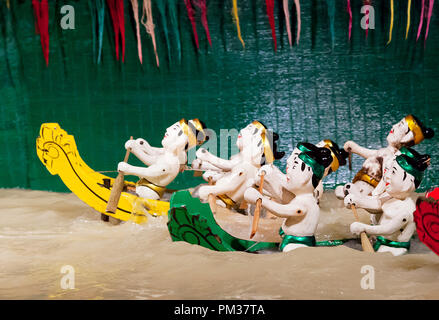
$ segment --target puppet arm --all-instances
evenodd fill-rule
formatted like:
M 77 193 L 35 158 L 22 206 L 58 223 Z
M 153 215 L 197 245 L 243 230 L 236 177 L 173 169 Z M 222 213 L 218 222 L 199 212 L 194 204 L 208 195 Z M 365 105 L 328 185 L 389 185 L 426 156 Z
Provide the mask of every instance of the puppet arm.
M 226 160 L 213 155 L 205 149 L 204 148 L 200 148 L 196 153 L 197 158 L 203 161 L 209 162 L 210 163 L 214 166 L 222 170 L 230 171 L 232 168 L 239 164 L 240 160 L 240 158 L 238 157 L 234 157 L 229 160 Z
M 306 207 L 301 205 L 297 202 L 291 202 L 288 204 L 280 204 L 264 196 L 257 190 L 253 188 L 248 188 L 245 192 L 244 196 L 245 200 L 251 203 L 256 203 L 257 199 L 262 199 L 261 206 L 268 210 L 273 214 L 279 217 L 283 218 L 287 218 L 295 216 L 302 216 L 306 215 L 307 211 Z
M 378 151 L 373 149 L 369 149 L 364 147 L 362 147 L 356 143 L 352 141 L 347 141 L 344 146 L 345 151 L 348 152 L 352 152 L 366 159 L 372 157 L 376 156 Z

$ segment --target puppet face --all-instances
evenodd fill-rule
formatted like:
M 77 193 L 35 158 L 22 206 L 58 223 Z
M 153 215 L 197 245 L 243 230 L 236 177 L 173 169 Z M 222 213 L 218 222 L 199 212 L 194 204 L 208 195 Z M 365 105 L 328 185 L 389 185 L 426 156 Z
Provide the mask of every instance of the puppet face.
M 398 164 L 396 160 L 394 160 L 391 167 L 387 170 L 384 177 L 386 186 L 386 190 L 389 195 L 395 197 L 399 197 L 407 194 L 408 193 L 412 192 L 416 189 L 415 184 L 415 179 L 412 175 L 408 173 Z
M 240 151 L 242 151 L 245 145 L 251 140 L 248 139 L 252 139 L 254 136 L 258 136 L 262 135 L 260 129 L 256 127 L 253 123 L 249 124 L 245 128 L 241 129 L 237 139 L 236 144 Z
M 184 133 L 183 128 L 179 122 L 177 122 L 168 128 L 167 128 L 164 136 L 162 140 L 162 146 L 167 149 L 173 150 L 184 149 L 188 141 L 188 136 Z
M 286 170 L 288 174 L 289 169 L 293 166 L 295 161 L 297 160 L 299 155 L 302 151 L 295 147 L 292 153 L 287 160 L 287 165 Z
M 241 151 L 245 159 L 251 163 L 255 166 L 259 167 L 260 166 L 264 150 L 262 138 L 259 134 L 254 135 L 250 135 L 246 134 L 241 137 L 242 144 L 243 142 L 243 147 Z
M 292 156 L 288 159 L 292 161 L 287 167 L 287 179 L 288 189 L 292 191 L 296 190 L 303 191 L 311 191 L 315 189 L 312 184 L 312 180 L 313 172 L 310 166 L 309 167 L 306 163 L 296 156 L 296 158 L 292 159 Z M 302 153 L 297 148 L 298 153 Z M 295 149 L 293 153 L 296 151 Z
M 413 134 L 410 130 L 407 122 L 404 117 L 401 121 L 394 125 L 393 126 L 386 139 L 387 139 L 388 144 L 393 146 L 407 143 L 414 139 Z

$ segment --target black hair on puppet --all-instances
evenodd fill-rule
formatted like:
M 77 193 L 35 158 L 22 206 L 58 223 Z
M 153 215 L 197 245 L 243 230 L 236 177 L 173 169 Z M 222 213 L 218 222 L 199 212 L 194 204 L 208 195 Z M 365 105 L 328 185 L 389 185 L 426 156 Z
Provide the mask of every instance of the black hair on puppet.
M 268 129 L 265 125 L 265 124 L 258 120 L 259 123 L 265 128 L 266 136 L 268 140 L 273 154 L 274 160 L 278 160 L 284 157 L 286 153 L 282 151 L 280 152 L 277 150 L 278 146 L 276 141 L 279 140 L 279 135 L 275 132 L 271 130 Z M 262 156 L 261 161 L 261 165 L 263 165 L 267 163 L 265 153 Z
M 339 164 L 339 166 L 343 166 L 347 164 L 347 159 L 349 155 L 350 154 L 343 149 L 344 148 L 339 148 L 338 144 L 331 140 L 324 140 L 330 143 L 331 144 L 326 146 L 330 149 L 337 159 Z M 332 173 L 333 171 L 338 169 L 338 167 L 333 170 L 332 168 L 332 164 L 331 163 L 331 168 L 329 169 L 329 173 Z
M 309 151 L 301 152 L 316 162 L 318 167 L 320 165 L 320 177 L 316 173 L 315 168 L 311 168 L 313 169 L 312 183 L 314 188 L 316 188 L 320 182 L 323 177 L 323 173 L 326 168 L 331 165 L 333 160 L 331 152 L 328 148 L 324 147 L 317 147 L 311 144 L 305 146 L 309 147 Z
M 428 128 L 424 126 L 422 122 L 415 116 L 412 114 L 413 117 L 421 129 L 425 139 L 429 139 L 433 138 L 435 133 L 433 129 L 432 128 Z

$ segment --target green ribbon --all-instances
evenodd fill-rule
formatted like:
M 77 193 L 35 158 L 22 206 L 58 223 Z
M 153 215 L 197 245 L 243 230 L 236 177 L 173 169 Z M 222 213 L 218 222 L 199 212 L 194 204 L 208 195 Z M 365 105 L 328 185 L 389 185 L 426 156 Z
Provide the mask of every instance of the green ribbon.
M 298 157 L 304 162 L 312 168 L 313 172 L 317 177 L 320 181 L 322 179 L 324 174 L 325 168 L 315 160 L 312 158 L 305 152 L 306 153 L 300 153 Z
M 408 250 L 410 249 L 410 241 L 408 242 L 399 242 L 386 239 L 385 238 L 381 236 L 377 236 L 377 240 L 375 244 L 374 245 L 374 250 L 376 251 L 381 247 L 379 246 L 383 245 L 395 248 L 404 248 Z
M 301 143 L 299 143 L 298 142 L 297 147 L 301 152 L 305 152 L 310 151 L 306 146 Z
M 399 150 L 401 153 L 406 155 L 411 158 L 415 158 L 415 156 L 409 149 L 405 147 L 401 147 L 401 149 Z
M 293 243 L 298 244 L 303 244 L 311 247 L 316 245 L 315 237 L 313 236 L 301 236 L 285 235 L 284 231 L 280 227 L 279 234 L 282 238 L 283 239 L 279 247 L 279 250 L 282 251 L 286 245 Z

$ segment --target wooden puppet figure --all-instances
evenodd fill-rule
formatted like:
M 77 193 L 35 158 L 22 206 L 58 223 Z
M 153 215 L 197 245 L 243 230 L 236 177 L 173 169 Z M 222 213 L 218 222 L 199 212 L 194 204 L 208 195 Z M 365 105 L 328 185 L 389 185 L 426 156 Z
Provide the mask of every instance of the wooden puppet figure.
M 288 168 L 286 173 L 288 186 L 288 190 L 296 196 L 290 202 L 283 204 L 262 195 L 259 191 L 254 188 L 248 188 L 245 192 L 244 199 L 250 203 L 256 203 L 257 199 L 262 199 L 261 206 L 275 215 L 285 219 L 279 232 L 283 239 L 279 249 L 285 252 L 293 250 L 300 247 L 315 246 L 315 239 L 314 235 L 319 221 L 320 209 L 314 194 L 315 189 L 323 178 L 325 170 L 333 161 L 329 148 L 319 148 L 314 146 L 311 151 L 303 151 L 296 157 Z
M 341 199 L 348 193 L 362 193 L 368 196 L 377 187 L 381 179 L 386 168 L 392 163 L 395 153 L 402 147 L 410 147 L 434 136 L 434 131 L 430 128 L 426 128 L 414 115 L 409 115 L 393 126 L 386 139 L 389 146 L 379 149 L 370 149 L 360 146 L 352 141 L 347 141 L 343 148 L 348 152 L 352 152 L 366 159 L 361 170 L 357 173 L 352 182 L 342 186 L 338 186 L 335 191 L 337 197 Z M 382 192 L 385 186 L 382 182 L 379 188 Z
M 369 196 L 361 193 L 348 193 L 344 200 L 345 205 L 349 208 L 354 205 L 360 208 L 376 210 L 381 210 L 383 212 L 378 225 L 368 225 L 363 223 L 357 222 L 352 223 L 350 227 L 351 232 L 355 234 L 359 234 L 364 231 L 368 234 L 377 236 L 377 241 L 375 244 L 375 251 L 380 252 L 391 252 L 395 257 L 406 253 L 410 247 L 410 240 L 416 229 L 413 213 L 416 209 L 415 201 L 409 196 L 420 184 L 422 180 L 424 171 L 428 166 L 430 162 L 430 155 L 421 155 L 414 150 L 409 148 L 402 147 L 392 162 L 391 166 L 384 175 L 383 179 L 385 182 L 385 191 L 380 195 Z
M 329 174 L 338 170 L 339 167 L 345 165 L 348 154 L 345 150 L 339 148 L 337 144 L 330 139 L 320 141 L 316 146 L 305 142 L 299 143 L 287 160 L 287 166 L 286 170 L 293 165 L 299 154 L 304 151 L 309 151 L 318 147 L 326 147 L 331 151 L 332 161 L 330 165 L 326 168 L 322 179 L 315 190 L 315 195 L 318 201 L 319 202 L 323 194 L 323 179 Z M 291 201 L 294 195 L 289 189 L 289 177 L 272 164 L 265 165 L 259 170 L 258 175 L 265 174 L 264 185 L 264 193 L 271 196 L 278 201 L 284 203 Z
M 284 154 L 276 151 L 277 147 L 274 136 L 278 137 L 276 133 L 271 133 L 260 121 L 254 121 L 250 124 L 241 130 L 236 143 L 240 152 L 229 160 L 219 158 L 211 154 L 205 148 L 200 148 L 196 153 L 199 164 L 202 168 L 211 168 L 215 167 L 220 170 L 209 170 L 216 172 L 215 181 L 215 185 L 202 185 L 193 194 L 200 197 L 201 201 L 207 201 L 209 195 L 212 194 L 218 198 L 217 204 L 224 207 L 238 209 L 243 199 L 244 193 L 248 186 L 253 185 L 256 178 L 258 170 L 262 164 L 271 163 L 276 159 L 280 159 Z
M 240 152 L 231 156 L 229 160 L 220 158 L 212 154 L 202 147 L 197 152 L 197 158 L 192 163 L 192 168 L 205 171 L 202 176 L 205 181 L 210 182 L 215 182 L 228 173 L 238 164 L 243 161 L 244 155 L 243 151 L 244 145 L 243 141 L 244 141 L 246 135 L 257 135 L 267 131 L 267 129 L 260 121 L 254 121 L 241 130 L 236 141 L 236 145 Z M 273 147 L 277 148 L 276 142 L 279 138 L 278 134 L 270 131 L 268 138 L 272 138 L 273 142 Z M 275 148 L 273 151 L 273 156 L 277 159 L 284 157 L 285 152 L 278 152 Z
M 187 150 L 201 144 L 207 139 L 204 131 L 205 127 L 204 123 L 197 119 L 189 120 L 182 119 L 171 126 L 167 129 L 162 140 L 162 148 L 151 147 L 148 142 L 141 138 L 134 140 L 130 140 L 125 143 L 125 148 L 130 149 L 132 153 L 148 167 L 139 167 L 130 165 L 124 162 L 120 162 L 117 170 L 127 175 L 134 175 L 140 178 L 136 185 L 136 192 L 140 197 L 157 200 L 162 197 L 168 184 L 172 182 L 181 170 L 181 166 L 185 164 L 187 160 Z

